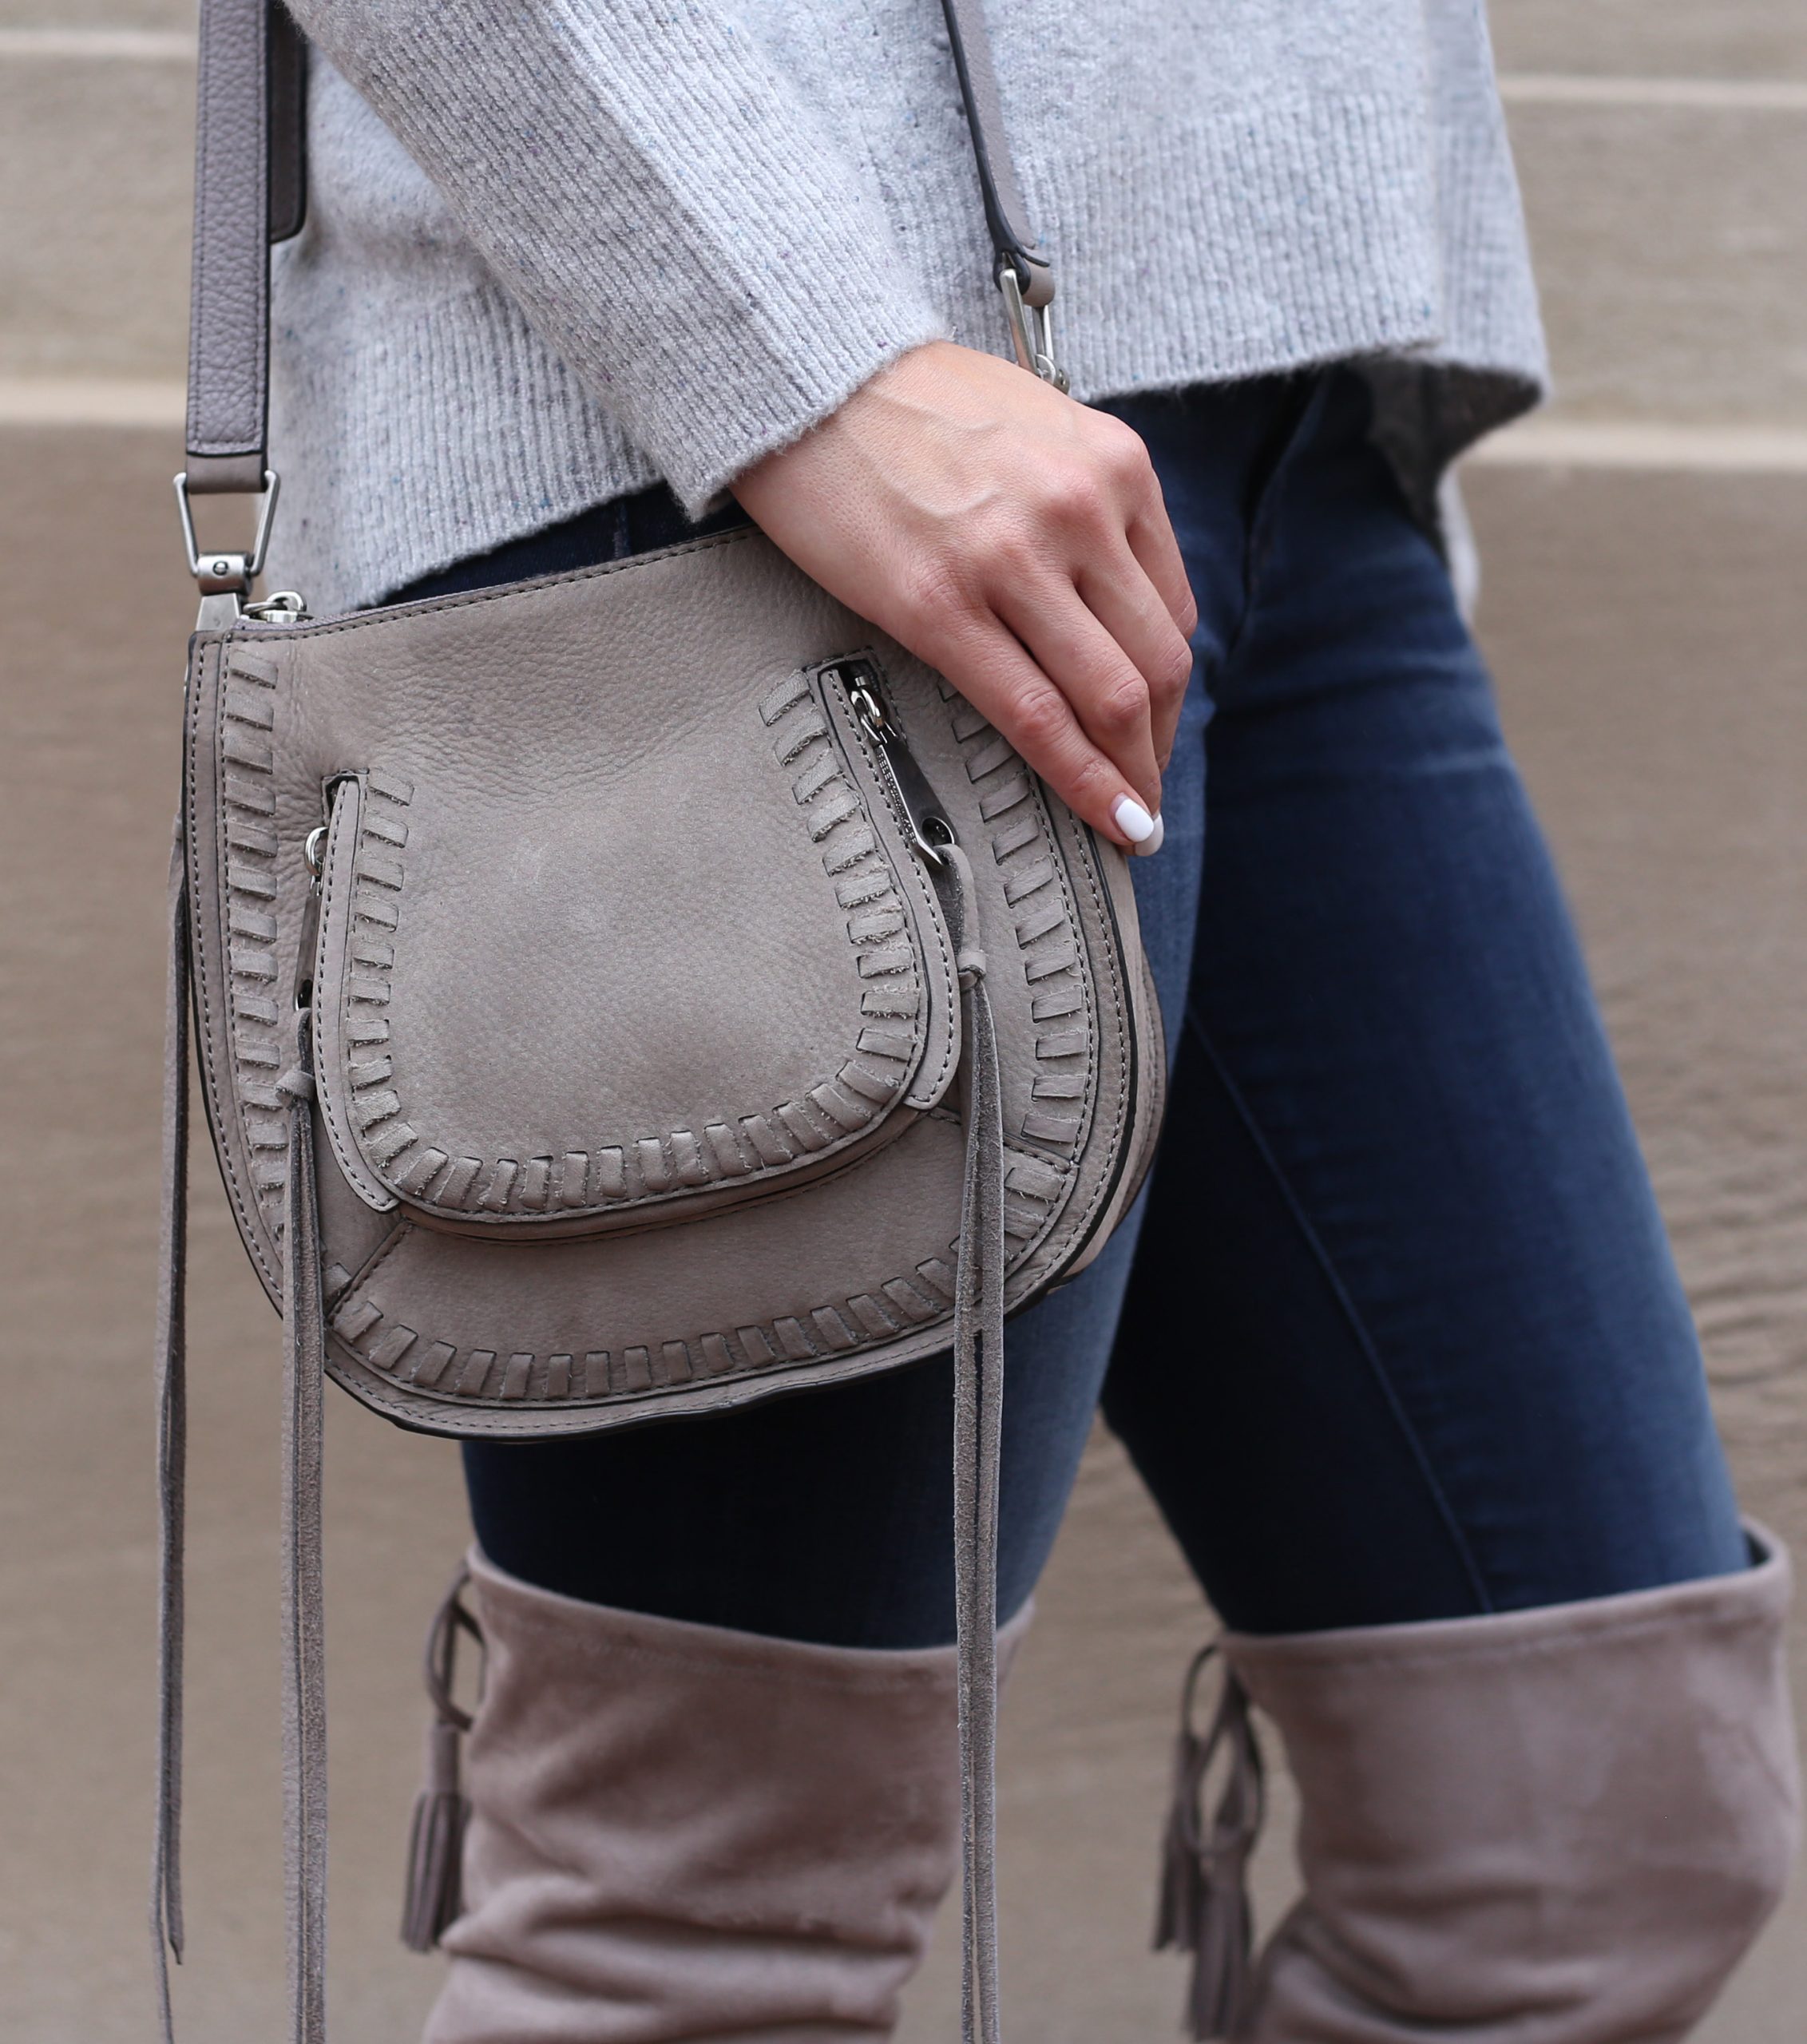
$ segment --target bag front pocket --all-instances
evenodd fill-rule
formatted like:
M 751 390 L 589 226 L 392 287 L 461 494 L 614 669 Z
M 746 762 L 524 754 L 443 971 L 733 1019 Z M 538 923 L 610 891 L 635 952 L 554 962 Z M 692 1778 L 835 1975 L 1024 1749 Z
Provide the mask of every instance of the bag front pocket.
M 427 761 L 349 763 L 336 786 L 323 867 L 315 1007 L 322 1114 L 340 1171 L 365 1203 L 458 1232 L 537 1238 L 660 1225 L 807 1182 L 892 1139 L 944 1092 L 957 1060 L 957 1003 L 949 945 L 933 892 L 816 671 L 797 671 L 760 699 L 672 708 L 668 720 L 610 727 L 608 694 L 598 691 L 555 776 L 510 774 L 505 747 L 490 748 L 483 779 Z

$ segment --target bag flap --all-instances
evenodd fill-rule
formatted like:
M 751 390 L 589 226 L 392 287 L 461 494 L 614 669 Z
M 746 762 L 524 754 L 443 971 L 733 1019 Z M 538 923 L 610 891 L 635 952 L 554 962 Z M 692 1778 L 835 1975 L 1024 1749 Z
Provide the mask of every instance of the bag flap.
M 944 1091 L 957 1057 L 957 996 L 939 908 L 850 733 L 845 700 L 821 672 L 795 672 L 763 697 L 645 699 L 598 687 L 559 744 L 484 745 L 481 778 L 455 757 L 404 774 L 382 759 L 353 762 L 337 788 L 323 863 L 315 1004 L 322 1114 L 340 1168 L 365 1202 L 462 1230 L 576 1234 L 676 1218 L 819 1175 L 897 1133 Z

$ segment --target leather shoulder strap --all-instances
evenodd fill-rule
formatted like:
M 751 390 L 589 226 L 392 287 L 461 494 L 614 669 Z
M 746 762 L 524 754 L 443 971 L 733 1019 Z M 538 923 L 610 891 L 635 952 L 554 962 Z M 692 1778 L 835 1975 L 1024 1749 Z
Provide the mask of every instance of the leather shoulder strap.
M 263 488 L 267 458 L 269 244 L 298 232 L 305 213 L 304 40 L 279 0 L 200 0 L 196 176 L 186 470 L 190 493 L 256 493 Z M 1024 306 L 1044 308 L 1054 297 L 1053 271 L 1028 224 L 1005 130 L 981 0 L 942 0 L 954 62 L 966 110 L 982 199 L 998 267 L 1013 272 Z
M 268 239 L 273 244 L 289 239 L 299 232 L 305 220 L 307 199 L 306 161 L 306 108 L 307 42 L 299 26 L 279 0 L 270 0 L 267 18 L 267 102 L 270 118 L 268 213 Z
M 256 492 L 262 489 L 266 464 L 268 322 L 268 244 L 298 230 L 305 201 L 301 169 L 303 44 L 291 20 L 275 0 L 201 0 L 199 32 L 196 177 L 186 463 L 188 489 L 194 493 Z
M 1008 265 L 1016 271 L 1024 303 L 1032 307 L 1044 307 L 1055 296 L 1052 267 L 1028 222 L 1006 134 L 981 0 L 942 0 L 952 52 L 965 104 L 985 210 L 998 268 Z

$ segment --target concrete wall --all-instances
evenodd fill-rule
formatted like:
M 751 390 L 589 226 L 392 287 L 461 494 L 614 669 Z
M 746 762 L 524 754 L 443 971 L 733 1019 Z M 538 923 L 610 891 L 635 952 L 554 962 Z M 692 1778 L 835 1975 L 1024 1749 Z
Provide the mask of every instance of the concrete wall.
M 1807 1542 L 1807 1075 L 1797 1020 L 1807 1008 L 1807 14 L 1795 0 L 1500 0 L 1494 17 L 1562 388 L 1558 405 L 1472 464 L 1468 485 L 1486 566 L 1481 624 L 1516 743 L 1562 856 L 1706 1339 L 1720 1414 L 1749 1503 L 1800 1544 Z M 149 1812 L 153 1519 L 146 1329 L 152 1284 L 161 879 L 174 779 L 178 652 L 189 618 L 166 482 L 178 461 L 192 57 L 183 0 L 0 0 L 0 1074 L 6 1098 L 0 1220 L 7 1414 L 0 1462 L 0 2033 L 43 2044 L 125 2044 L 149 2019 L 141 1892 Z M 1101 1437 L 1088 1460 L 1010 1707 L 1005 1782 L 1007 1945 L 1015 2027 L 1048 2043 L 1172 2031 L 1179 1969 L 1143 1958 L 1173 1686 L 1207 1617 L 1114 1448 Z M 281 1983 L 275 1701 L 275 1329 L 245 1269 L 204 1156 L 196 1167 L 192 1971 L 182 1999 L 196 2044 L 274 2029 Z M 405 2038 L 430 1991 L 432 1968 L 393 1943 L 400 1853 L 417 1743 L 416 1634 L 462 1533 L 454 1456 L 333 1401 L 330 1436 L 335 2035 L 345 2044 Z M 1714 2044 L 1798 2044 L 1807 2004 L 1807 1905 L 1800 1890 L 1702 2034 Z M 946 1940 L 913 2001 L 908 2044 L 951 2034 L 953 1942 Z M 1270 1914 L 1286 1896 L 1284 1785 L 1260 1881 Z

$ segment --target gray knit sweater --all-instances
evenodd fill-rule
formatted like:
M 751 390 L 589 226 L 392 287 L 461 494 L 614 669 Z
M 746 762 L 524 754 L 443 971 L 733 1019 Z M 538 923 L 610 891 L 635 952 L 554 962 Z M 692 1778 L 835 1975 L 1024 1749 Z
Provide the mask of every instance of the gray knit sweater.
M 759 456 L 796 438 L 899 352 L 935 335 L 1008 353 L 959 96 L 937 0 L 290 0 L 319 51 L 311 85 L 311 216 L 275 263 L 272 446 L 284 486 L 271 568 L 323 610 L 367 603 L 422 574 L 664 477 L 694 513 Z M 1225 379 L 1351 356 L 1374 358 L 1385 435 L 1407 475 L 1424 484 L 1468 441 L 1535 399 L 1545 377 L 1543 343 L 1480 0 L 989 0 L 1001 95 L 1028 209 L 1057 262 L 1057 347 L 1081 398 Z

